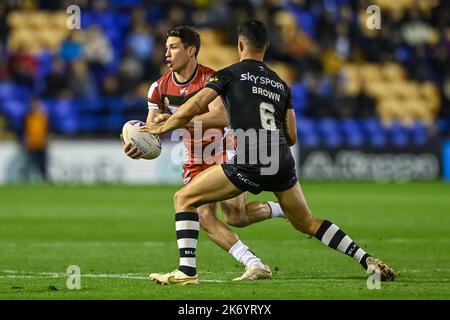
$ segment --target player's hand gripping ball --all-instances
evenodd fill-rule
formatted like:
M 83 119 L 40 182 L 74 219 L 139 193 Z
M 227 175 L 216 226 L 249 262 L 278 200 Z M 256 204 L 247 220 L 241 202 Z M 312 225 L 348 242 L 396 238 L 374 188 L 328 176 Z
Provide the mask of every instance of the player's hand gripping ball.
M 140 127 L 144 126 L 146 124 L 144 122 L 137 120 L 132 120 L 125 123 L 122 129 L 122 134 L 123 140 L 125 144 L 131 143 L 135 147 L 137 147 L 142 154 L 141 158 L 148 159 L 153 159 L 157 158 L 160 154 L 162 149 L 161 142 L 159 136 L 146 132 L 139 132 Z

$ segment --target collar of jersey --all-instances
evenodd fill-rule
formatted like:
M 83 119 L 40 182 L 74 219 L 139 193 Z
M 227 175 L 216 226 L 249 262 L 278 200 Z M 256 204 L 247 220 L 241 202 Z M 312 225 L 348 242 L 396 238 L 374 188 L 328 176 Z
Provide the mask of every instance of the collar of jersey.
M 246 61 L 250 62 L 254 62 L 262 64 L 260 63 L 265 63 L 263 61 L 252 59 L 245 59 L 240 62 L 242 62 Z
M 193 73 L 189 79 L 184 82 L 181 82 L 177 80 L 174 72 L 172 72 L 172 78 L 175 84 L 183 86 L 188 84 L 193 81 L 193 80 L 196 76 L 198 71 L 199 65 L 200 64 L 197 64 L 195 69 Z

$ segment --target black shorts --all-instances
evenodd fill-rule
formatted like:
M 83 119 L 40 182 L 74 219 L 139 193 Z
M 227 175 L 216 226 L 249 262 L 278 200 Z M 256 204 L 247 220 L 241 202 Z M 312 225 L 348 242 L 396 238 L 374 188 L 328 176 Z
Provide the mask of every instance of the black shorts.
M 279 157 L 278 170 L 273 174 L 261 174 L 264 172 L 263 168 L 268 167 L 257 164 L 244 164 L 228 163 L 222 164 L 223 170 L 229 180 L 239 189 L 243 191 L 248 191 L 254 194 L 258 194 L 263 191 L 279 192 L 287 190 L 294 186 L 297 182 L 295 167 L 295 162 L 290 151 L 290 148 L 286 145 L 281 145 L 279 151 Z

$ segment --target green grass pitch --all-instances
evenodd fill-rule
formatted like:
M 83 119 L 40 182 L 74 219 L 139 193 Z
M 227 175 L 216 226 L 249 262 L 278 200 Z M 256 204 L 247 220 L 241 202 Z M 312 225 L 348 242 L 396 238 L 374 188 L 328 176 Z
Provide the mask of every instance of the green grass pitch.
M 160 286 L 146 279 L 149 272 L 169 272 L 179 264 L 175 237 L 172 198 L 178 186 L 127 186 L 123 185 L 69 186 L 34 185 L 0 187 L 0 299 L 261 299 L 450 299 L 450 185 L 443 183 L 384 184 L 356 183 L 304 183 L 303 188 L 311 208 L 316 216 L 329 219 L 337 224 L 368 252 L 380 257 L 397 270 L 398 278 L 394 283 L 381 283 L 381 289 L 369 290 L 366 285 L 367 275 L 353 259 L 326 247 L 315 239 L 308 239 L 293 229 L 290 224 L 282 219 L 273 219 L 244 228 L 235 228 L 242 240 L 274 270 L 274 280 L 235 283 L 230 280 L 243 272 L 243 267 L 201 233 L 198 248 L 198 265 L 201 284 L 197 286 Z M 69 290 L 66 285 L 66 267 L 77 264 L 81 270 L 81 290 Z M 275 199 L 271 193 L 265 193 L 249 199 Z

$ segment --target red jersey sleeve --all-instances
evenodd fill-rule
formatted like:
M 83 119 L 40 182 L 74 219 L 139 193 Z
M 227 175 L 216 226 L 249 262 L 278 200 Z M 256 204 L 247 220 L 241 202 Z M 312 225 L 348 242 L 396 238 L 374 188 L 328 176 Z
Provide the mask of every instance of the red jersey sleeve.
M 163 101 L 161 100 L 161 96 L 158 83 L 156 80 L 150 87 L 148 93 L 148 108 L 151 109 L 156 109 L 163 110 Z

